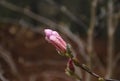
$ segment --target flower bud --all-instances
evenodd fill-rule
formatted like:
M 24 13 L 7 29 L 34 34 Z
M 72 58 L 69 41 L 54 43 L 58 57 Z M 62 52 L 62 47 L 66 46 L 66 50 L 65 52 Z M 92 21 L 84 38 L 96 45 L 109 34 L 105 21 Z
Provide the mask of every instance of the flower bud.
M 54 46 L 55 46 L 55 47 L 59 52 L 64 53 L 66 52 L 66 46 L 67 44 L 66 43 L 62 38 L 57 32 L 50 29 L 45 29 L 44 31 L 46 36 L 45 39 Z

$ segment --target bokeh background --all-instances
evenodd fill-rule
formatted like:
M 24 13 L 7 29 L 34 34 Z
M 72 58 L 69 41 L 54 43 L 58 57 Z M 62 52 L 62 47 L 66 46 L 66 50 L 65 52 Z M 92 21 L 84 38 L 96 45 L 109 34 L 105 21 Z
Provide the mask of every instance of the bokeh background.
M 69 77 L 64 73 L 66 66 L 67 58 L 63 57 L 58 54 L 53 46 L 45 41 L 44 36 L 45 38 L 44 32 L 43 32 L 45 28 L 50 28 L 59 32 L 63 39 L 72 45 L 74 52 L 77 56 L 82 64 L 89 64 L 87 59 L 91 58 L 91 69 L 97 74 L 103 77 L 107 77 L 120 80 L 120 43 L 120 0 L 0 0 L 0 81 L 77 81 L 73 77 Z M 88 42 L 91 35 L 92 39 L 92 57 L 90 57 L 89 52 L 89 48 L 90 44 Z M 82 76 L 83 80 L 87 80 L 86 73 L 82 70 L 82 72 L 76 71 Z M 112 73 L 108 77 L 108 73 L 109 64 L 112 68 Z M 114 30 L 114 35 L 113 33 L 112 38 L 109 32 L 110 27 L 112 28 L 110 31 Z M 93 27 L 92 36 L 88 31 L 92 29 L 90 28 Z M 92 80 L 96 81 L 98 80 L 91 76 Z M 112 57 L 110 57 L 111 52 L 109 55 L 110 50 L 112 50 Z M 111 16 L 109 12 L 112 12 Z M 108 7 L 110 3 L 110 8 Z M 112 43 L 109 41 L 112 40 Z M 111 49 L 108 47 L 112 47 Z

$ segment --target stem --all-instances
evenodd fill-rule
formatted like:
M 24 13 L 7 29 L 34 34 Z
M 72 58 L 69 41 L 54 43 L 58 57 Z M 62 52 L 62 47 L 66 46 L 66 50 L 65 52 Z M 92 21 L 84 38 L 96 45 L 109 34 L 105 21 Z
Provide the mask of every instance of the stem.
M 75 65 L 77 66 L 91 75 L 97 78 L 102 78 L 102 77 L 91 71 L 87 66 L 83 65 L 82 65 L 74 59 L 72 59 Z

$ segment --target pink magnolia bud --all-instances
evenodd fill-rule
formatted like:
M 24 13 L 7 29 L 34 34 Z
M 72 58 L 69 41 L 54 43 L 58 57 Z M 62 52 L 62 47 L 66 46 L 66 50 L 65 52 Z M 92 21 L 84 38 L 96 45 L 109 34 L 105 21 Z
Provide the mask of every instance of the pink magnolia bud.
M 73 63 L 73 60 L 70 58 L 67 63 L 67 68 L 72 72 L 76 71 L 75 70 Z
M 57 50 L 63 53 L 66 52 L 66 43 L 62 38 L 57 32 L 50 29 L 45 29 L 44 31 L 46 36 L 45 39 L 54 46 L 55 46 Z

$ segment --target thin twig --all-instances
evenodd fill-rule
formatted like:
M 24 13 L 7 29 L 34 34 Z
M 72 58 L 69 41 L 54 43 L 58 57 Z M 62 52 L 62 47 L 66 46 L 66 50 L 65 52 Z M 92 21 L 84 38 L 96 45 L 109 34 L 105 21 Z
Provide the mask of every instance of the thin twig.
M 10 81 L 4 77 L 3 74 L 0 73 L 0 80 L 3 81 Z
M 88 65 L 90 69 L 92 69 L 92 65 L 91 60 L 92 62 L 93 48 L 93 39 L 94 29 L 96 21 L 96 12 L 97 0 L 93 0 L 91 4 L 91 14 L 90 27 L 88 31 L 88 50 L 89 58 Z M 86 74 L 86 81 L 90 81 L 91 79 L 90 75 L 88 74 Z
M 4 72 L 2 68 L 1 69 L 1 64 L 0 67 L 0 80 L 3 81 L 10 81 L 4 77 L 3 74 Z
M 1 0 L 0 3 L 0 5 L 11 10 L 16 12 L 21 13 L 29 17 L 30 17 L 30 18 L 42 23 L 47 25 L 53 28 L 54 28 L 58 25 L 57 24 L 50 20 L 46 18 L 36 14 L 32 12 L 28 9 L 25 9 L 17 6 L 10 3 L 5 0 Z
M 112 0 L 109 0 L 108 3 L 108 56 L 107 65 L 108 63 L 107 67 L 107 71 L 106 78 L 111 78 L 112 77 L 113 69 L 113 60 L 114 46 L 114 35 L 113 37 L 114 33 L 114 30 L 112 21 L 113 19 L 113 4 Z
M 11 72 L 16 75 L 17 73 L 18 75 L 18 72 L 14 62 L 10 54 L 8 53 L 10 52 L 8 52 L 0 46 L 0 56 L 7 62 L 11 69 Z
M 74 22 L 80 26 L 87 32 L 87 25 L 85 24 L 72 13 L 65 5 L 60 5 L 55 2 L 56 1 L 50 0 L 46 0 L 49 4 L 54 5 L 63 13 L 67 16 Z
M 3 49 L 0 45 L 0 55 L 6 62 L 6 64 L 7 62 L 11 70 L 11 73 L 16 76 L 17 76 L 17 79 L 18 77 L 20 81 L 24 81 L 18 71 L 18 69 L 17 69 L 15 64 L 10 54 L 7 50 Z
M 113 15 L 114 23 L 113 22 L 114 26 L 114 32 L 116 32 L 118 24 L 119 24 L 120 14 L 120 10 L 119 12 Z M 120 53 L 117 53 L 114 60 L 113 61 L 113 69 L 115 69 L 119 60 L 120 60 Z

